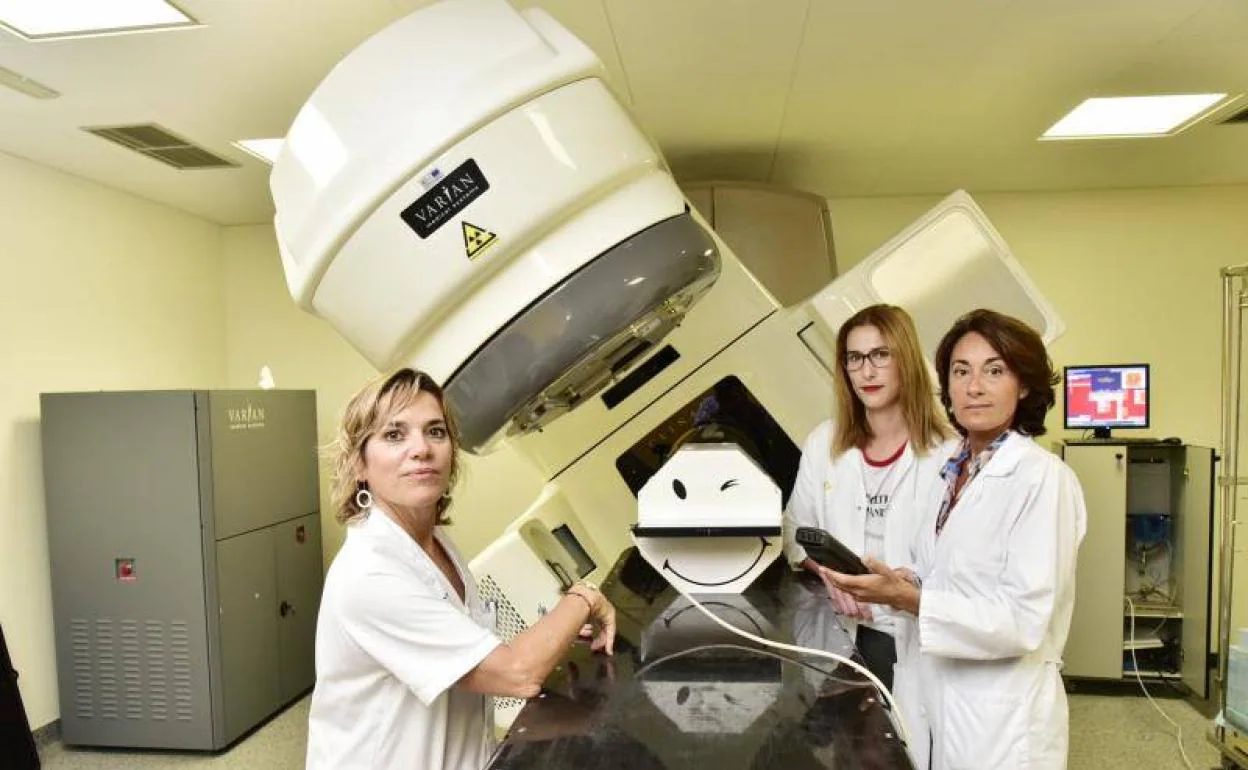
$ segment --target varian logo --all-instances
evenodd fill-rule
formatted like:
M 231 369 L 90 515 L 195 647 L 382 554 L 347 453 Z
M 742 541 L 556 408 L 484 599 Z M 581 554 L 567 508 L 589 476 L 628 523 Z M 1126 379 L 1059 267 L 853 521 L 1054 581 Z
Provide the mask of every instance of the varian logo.
M 242 407 L 231 407 L 226 409 L 229 431 L 240 430 L 260 429 L 265 427 L 265 411 L 263 407 L 256 407 L 249 403 Z
M 426 239 L 490 188 L 489 183 L 474 159 L 469 159 L 445 176 L 432 173 L 421 179 L 422 185 L 428 181 L 436 184 L 401 212 L 400 216 L 416 233 L 421 239 Z

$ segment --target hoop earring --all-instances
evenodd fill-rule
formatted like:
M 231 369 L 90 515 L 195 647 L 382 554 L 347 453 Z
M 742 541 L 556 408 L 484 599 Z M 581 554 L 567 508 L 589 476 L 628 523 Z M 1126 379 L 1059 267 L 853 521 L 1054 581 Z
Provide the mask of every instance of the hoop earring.
M 367 483 L 361 481 L 354 498 L 356 506 L 361 510 L 365 510 L 372 507 L 373 503 L 373 497 L 367 487 Z

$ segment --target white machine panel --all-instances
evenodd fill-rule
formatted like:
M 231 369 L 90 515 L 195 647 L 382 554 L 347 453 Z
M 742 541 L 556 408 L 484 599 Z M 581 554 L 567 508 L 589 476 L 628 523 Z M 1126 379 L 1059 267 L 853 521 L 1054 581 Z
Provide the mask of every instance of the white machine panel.
M 1063 322 L 1019 264 L 985 214 L 967 193 L 958 190 L 813 297 L 809 304 L 825 336 L 832 341 L 841 323 L 859 309 L 880 301 L 901 306 L 914 318 L 925 354 L 932 358 L 941 337 L 959 316 L 975 308 L 989 308 L 1018 318 L 1035 328 L 1048 345 L 1064 332 Z
M 504 112 L 560 85 L 605 75 L 601 63 L 587 47 L 542 12 L 520 14 L 502 0 L 436 3 L 383 29 L 339 62 L 295 117 L 272 174 L 279 245 L 290 291 L 304 308 L 310 308 L 316 286 L 343 237 L 371 214 L 374 207 L 418 170 L 428 166 L 451 145 Z M 464 40 L 472 40 L 472 56 L 464 56 Z

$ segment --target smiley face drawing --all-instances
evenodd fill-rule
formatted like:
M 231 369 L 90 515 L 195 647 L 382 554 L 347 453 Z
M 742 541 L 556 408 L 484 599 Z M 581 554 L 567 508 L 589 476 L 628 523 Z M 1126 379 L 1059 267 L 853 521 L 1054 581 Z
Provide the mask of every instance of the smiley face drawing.
M 695 443 L 682 446 L 642 488 L 638 495 L 638 523 L 634 530 L 641 555 L 671 583 L 688 593 L 741 594 L 781 553 L 781 492 L 774 482 L 738 445 L 731 443 Z

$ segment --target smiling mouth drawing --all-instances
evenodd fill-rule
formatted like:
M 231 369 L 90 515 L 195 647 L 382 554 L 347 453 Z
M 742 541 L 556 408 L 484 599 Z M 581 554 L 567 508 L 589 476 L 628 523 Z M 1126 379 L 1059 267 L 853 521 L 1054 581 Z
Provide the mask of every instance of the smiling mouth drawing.
M 752 562 L 746 568 L 736 575 L 727 579 L 716 582 L 704 582 L 693 579 L 683 574 L 670 565 L 670 559 L 665 558 L 662 569 L 670 572 L 688 583 L 705 587 L 715 587 L 729 584 L 745 576 L 759 563 L 770 543 L 764 537 L 760 537 L 760 550 Z

